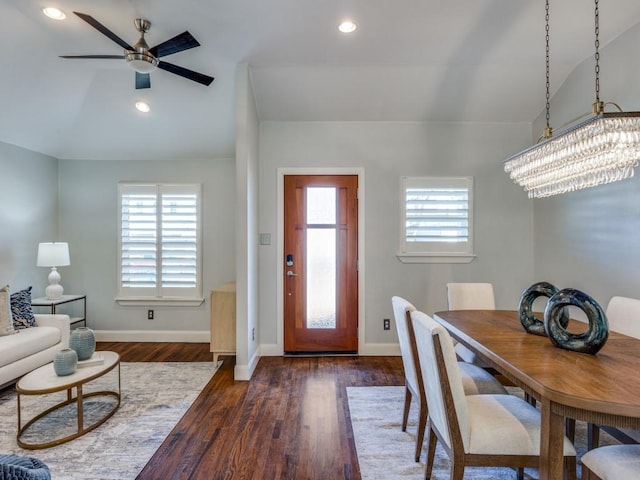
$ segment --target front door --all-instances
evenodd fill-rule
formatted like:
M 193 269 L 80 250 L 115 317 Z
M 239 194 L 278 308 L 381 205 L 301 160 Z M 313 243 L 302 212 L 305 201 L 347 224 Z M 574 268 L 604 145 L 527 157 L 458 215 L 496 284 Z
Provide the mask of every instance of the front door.
M 325 352 L 357 352 L 358 306 L 358 240 L 357 175 L 285 175 L 284 180 L 284 304 L 284 353 Z

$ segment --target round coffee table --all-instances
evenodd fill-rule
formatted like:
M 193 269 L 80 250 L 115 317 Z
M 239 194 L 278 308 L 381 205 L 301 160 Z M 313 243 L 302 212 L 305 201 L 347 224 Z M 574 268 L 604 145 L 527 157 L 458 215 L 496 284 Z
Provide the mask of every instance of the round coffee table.
M 73 374 L 66 376 L 57 376 L 51 363 L 43 366 L 27 374 L 18 381 L 16 385 L 18 408 L 18 425 L 17 442 L 20 447 L 27 449 L 42 449 L 62 444 L 79 437 L 96 428 L 110 418 L 120 406 L 121 396 L 120 358 L 117 352 L 101 351 L 96 353 L 104 359 L 103 363 L 96 365 L 78 368 Z M 22 438 L 25 433 L 34 423 L 75 402 L 77 403 L 77 431 L 72 434 L 54 440 L 41 443 L 29 443 Z M 67 399 L 40 413 L 22 426 L 21 395 L 45 395 L 67 390 Z M 108 396 L 115 397 L 116 401 L 111 409 L 109 409 L 89 426 L 84 426 L 84 399 L 95 396 Z M 83 394 L 83 386 L 88 383 L 104 375 L 118 367 L 118 391 L 104 390 Z M 76 391 L 74 397 L 73 392 L 74 387 Z

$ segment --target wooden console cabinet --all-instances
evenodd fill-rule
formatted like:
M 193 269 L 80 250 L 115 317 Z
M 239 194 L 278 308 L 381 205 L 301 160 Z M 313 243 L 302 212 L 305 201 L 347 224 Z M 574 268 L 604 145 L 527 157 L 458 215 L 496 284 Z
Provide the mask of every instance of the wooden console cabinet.
M 210 301 L 211 305 L 210 346 L 210 350 L 213 354 L 213 362 L 216 363 L 220 354 L 227 354 L 232 355 L 236 353 L 236 286 L 235 282 L 229 282 L 211 291 Z

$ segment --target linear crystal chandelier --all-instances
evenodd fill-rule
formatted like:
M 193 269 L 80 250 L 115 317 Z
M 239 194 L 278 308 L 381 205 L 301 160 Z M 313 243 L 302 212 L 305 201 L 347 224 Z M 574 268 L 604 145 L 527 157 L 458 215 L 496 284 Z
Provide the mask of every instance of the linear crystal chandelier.
M 633 176 L 640 157 L 640 112 L 623 112 L 616 104 L 606 103 L 617 107 L 620 112 L 604 112 L 605 104 L 599 97 L 599 0 L 595 0 L 595 46 L 596 100 L 590 117 L 555 135 L 549 123 L 550 98 L 549 89 L 549 0 L 546 4 L 546 113 L 547 125 L 541 141 L 535 145 L 507 159 L 504 165 L 505 172 L 533 198 L 545 197 L 622 180 Z

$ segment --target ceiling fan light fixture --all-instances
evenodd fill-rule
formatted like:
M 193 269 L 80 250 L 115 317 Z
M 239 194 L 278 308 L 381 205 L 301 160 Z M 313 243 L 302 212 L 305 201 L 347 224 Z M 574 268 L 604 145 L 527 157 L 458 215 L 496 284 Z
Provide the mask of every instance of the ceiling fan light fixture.
M 43 9 L 43 13 L 48 17 L 55 20 L 63 20 L 66 18 L 66 14 L 61 10 L 57 8 L 53 7 L 47 7 Z
M 147 53 L 141 52 L 130 51 L 126 50 L 124 55 L 127 62 L 135 71 L 143 74 L 147 74 L 152 72 L 156 69 L 159 62 L 157 58 Z
M 190 70 L 181 66 L 157 60 L 168 55 L 172 55 L 195 47 L 199 47 L 200 43 L 187 31 L 173 37 L 150 48 L 144 38 L 144 34 L 152 26 L 150 21 L 143 19 L 135 19 L 135 25 L 141 36 L 135 44 L 131 45 L 114 33 L 91 16 L 80 12 L 72 12 L 78 17 L 117 44 L 122 48 L 122 55 L 63 55 L 62 58 L 73 59 L 124 59 L 135 72 L 135 90 L 150 88 L 150 75 L 157 67 L 167 72 L 201 84 L 207 86 L 213 82 L 214 78 L 204 74 Z

